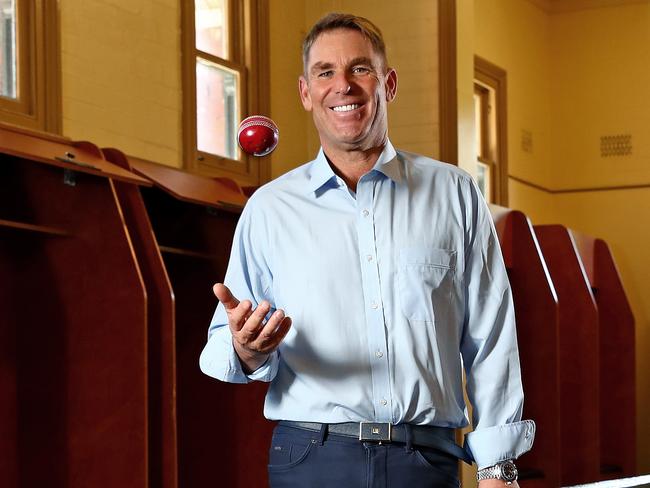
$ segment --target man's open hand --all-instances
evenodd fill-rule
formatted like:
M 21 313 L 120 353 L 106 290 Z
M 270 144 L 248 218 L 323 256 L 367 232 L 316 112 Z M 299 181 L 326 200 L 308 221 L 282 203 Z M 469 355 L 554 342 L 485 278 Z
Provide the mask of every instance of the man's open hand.
M 228 317 L 229 325 L 233 338 L 233 344 L 236 352 L 242 364 L 245 373 L 249 374 L 257 369 L 267 360 L 269 356 L 279 345 L 286 335 L 291 326 L 291 318 L 286 316 L 282 310 L 276 310 L 265 324 L 264 319 L 270 310 L 270 303 L 263 300 L 256 309 L 252 310 L 252 304 L 249 300 L 239 301 L 224 284 L 218 283 L 213 286 L 213 292 L 225 308 Z

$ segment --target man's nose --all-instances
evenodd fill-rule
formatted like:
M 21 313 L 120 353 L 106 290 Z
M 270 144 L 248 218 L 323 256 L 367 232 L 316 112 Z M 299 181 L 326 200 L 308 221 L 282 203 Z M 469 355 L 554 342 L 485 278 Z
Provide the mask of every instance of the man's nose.
M 338 94 L 345 95 L 349 93 L 351 89 L 351 84 L 348 77 L 346 73 L 340 73 L 335 76 L 335 93 Z

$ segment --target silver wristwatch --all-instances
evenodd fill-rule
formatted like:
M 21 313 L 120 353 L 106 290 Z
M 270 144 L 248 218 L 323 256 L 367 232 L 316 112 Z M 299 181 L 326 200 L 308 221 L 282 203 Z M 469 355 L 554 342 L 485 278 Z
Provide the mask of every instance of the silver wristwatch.
M 509 485 L 518 480 L 518 471 L 513 461 L 508 460 L 497 463 L 493 466 L 481 469 L 477 473 L 477 481 L 480 481 L 488 479 L 498 479 L 503 481 Z

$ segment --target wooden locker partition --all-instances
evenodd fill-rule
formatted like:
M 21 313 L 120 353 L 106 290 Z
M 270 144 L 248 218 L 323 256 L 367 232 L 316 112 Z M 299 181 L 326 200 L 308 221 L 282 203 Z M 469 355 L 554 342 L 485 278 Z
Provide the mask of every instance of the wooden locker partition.
M 560 468 L 562 461 L 560 453 L 560 411 L 558 325 L 559 319 L 557 297 L 533 229 L 527 217 L 521 212 L 491 205 L 491 211 L 502 249 L 512 290 L 515 310 L 522 376 L 525 396 L 523 417 L 535 420 L 537 426 L 536 439 L 532 450 L 517 461 L 523 485 L 529 487 L 556 487 L 560 485 Z
M 559 312 L 559 351 L 561 439 L 560 454 L 562 460 L 561 481 L 563 486 L 596 481 L 600 478 L 599 409 L 599 355 L 598 312 L 594 298 L 572 235 L 566 227 L 559 225 L 542 225 L 534 227 L 558 296 Z
M 141 270 L 147 293 L 148 335 L 148 394 L 149 400 L 148 415 L 149 437 L 149 487 L 154 488 L 176 488 L 178 484 L 176 413 L 176 400 L 175 309 L 175 302 L 171 284 L 139 189 L 133 186 L 115 182 L 116 194 L 123 210 L 124 219 L 132 239 L 134 250 Z M 105 148 L 102 151 L 106 159 L 123 168 L 131 170 L 127 157 L 117 149 Z
M 600 465 L 602 478 L 634 477 L 636 470 L 635 337 L 635 324 L 633 314 L 625 293 L 619 272 L 609 247 L 605 241 L 572 231 L 572 235 L 583 262 L 598 308 L 600 345 Z
M 175 406 L 161 413 L 164 448 L 168 459 L 174 449 L 176 453 L 179 486 L 195 488 L 221 486 L 240 488 L 266 485 L 266 460 L 273 424 L 263 418 L 263 401 L 267 385 L 262 383 L 239 385 L 223 383 L 208 377 L 200 371 L 198 361 L 200 353 L 207 339 L 207 329 L 217 302 L 212 292 L 213 284 L 224 279 L 235 227 L 247 198 L 236 187 L 221 180 L 202 177 L 135 158 L 128 158 L 133 171 L 151 180 L 155 187 L 142 189 L 143 209 L 135 210 L 140 213 L 145 209 L 173 291 L 175 320 L 163 316 L 156 334 L 165 339 L 158 342 L 162 351 L 149 355 L 157 364 L 151 363 L 150 368 L 168 372 L 161 377 L 162 386 L 153 389 L 175 392 Z M 173 437 L 169 432 L 176 432 L 175 445 Z M 174 486 L 165 481 L 164 486 Z
M 0 125 L 0 483 L 2 487 L 147 487 L 146 368 L 146 300 L 142 281 L 114 191 L 113 179 L 129 185 L 148 185 L 148 181 L 103 160 L 100 151 L 90 143 L 73 143 L 66 139 Z

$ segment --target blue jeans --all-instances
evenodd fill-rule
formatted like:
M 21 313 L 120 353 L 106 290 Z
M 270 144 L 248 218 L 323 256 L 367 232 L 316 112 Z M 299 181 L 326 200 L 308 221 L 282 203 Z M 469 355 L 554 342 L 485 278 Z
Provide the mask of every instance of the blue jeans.
M 320 433 L 279 425 L 275 428 L 269 454 L 268 473 L 271 488 L 448 488 L 460 487 L 458 476 L 458 459 L 437 449 L 407 445 L 403 443 L 392 443 L 380 445 L 376 443 L 363 443 L 353 438 L 327 434 L 324 428 Z

